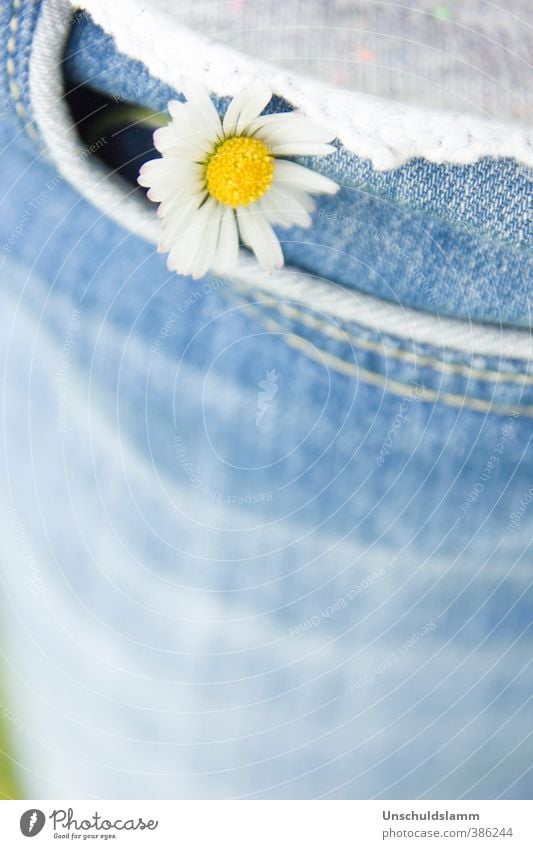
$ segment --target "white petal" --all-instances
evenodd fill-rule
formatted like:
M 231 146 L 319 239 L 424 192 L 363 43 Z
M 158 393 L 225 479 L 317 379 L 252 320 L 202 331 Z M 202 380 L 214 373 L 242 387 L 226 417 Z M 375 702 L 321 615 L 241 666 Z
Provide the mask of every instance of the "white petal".
M 178 121 L 182 119 L 184 112 L 186 109 L 187 104 L 181 101 L 175 100 L 177 99 L 173 99 L 169 101 L 168 100 L 167 109 L 172 118 Z
M 157 178 L 165 179 L 167 175 L 168 163 L 163 158 L 159 158 L 144 162 L 139 171 L 138 182 L 141 186 L 149 188 Z
M 193 163 L 177 163 L 164 158 L 152 160 L 142 165 L 138 178 L 139 184 L 148 188 L 147 196 L 150 200 L 159 204 L 157 215 L 164 218 L 170 214 L 175 208 L 179 208 L 190 199 L 194 199 L 198 207 L 205 194 L 205 182 L 203 168 Z
M 171 213 L 162 220 L 161 239 L 158 250 L 163 251 L 169 251 L 179 243 L 182 237 L 184 228 L 189 226 L 193 217 L 199 209 L 202 204 L 198 198 L 193 197 L 182 200 L 175 205 Z
M 202 278 L 209 269 L 216 253 L 219 237 L 221 222 L 220 204 L 210 197 L 203 206 L 210 208 L 206 214 L 208 219 L 201 246 L 197 259 L 193 266 L 191 274 L 194 279 Z
M 231 272 L 237 263 L 239 243 L 236 219 L 234 210 L 230 207 L 221 207 L 222 213 L 219 235 L 219 240 L 216 251 L 216 255 L 212 263 L 212 268 L 216 270 L 219 274 L 225 274 Z
M 218 135 L 206 127 L 205 121 L 191 105 L 187 104 L 180 104 L 183 108 L 180 119 L 171 121 L 166 127 L 158 128 L 153 135 L 154 147 L 165 156 L 194 161 L 202 161 L 218 139 Z
M 276 208 L 268 204 L 265 197 L 258 201 L 257 204 L 258 208 L 265 216 L 271 224 L 287 228 L 291 227 L 294 223 L 291 216 L 286 212 Z
M 171 124 L 170 124 L 165 127 L 158 128 L 153 134 L 153 142 L 155 147 L 160 153 L 164 153 L 172 148 L 179 140 Z
M 256 119 L 272 98 L 272 92 L 264 88 L 254 87 L 253 88 L 245 89 L 238 93 L 232 100 L 229 105 L 223 120 L 223 128 L 225 136 L 230 136 L 236 134 L 243 134 L 247 128 L 248 124 Z
M 314 204 L 311 198 L 304 192 L 294 187 L 281 184 L 274 184 L 271 189 L 259 202 L 260 207 L 265 213 L 272 224 L 277 224 L 283 227 L 290 227 L 294 225 L 305 228 L 311 227 L 312 221 L 310 213 L 314 210 Z
M 254 133 L 255 137 L 270 145 L 301 142 L 309 142 L 319 144 L 326 144 L 334 139 L 334 134 L 316 125 L 304 116 L 287 113 L 274 113 L 257 119 L 250 128 L 250 132 Z
M 178 184 L 185 179 L 200 180 L 205 180 L 205 168 L 201 165 L 188 161 L 176 161 L 165 156 L 162 160 L 154 160 L 142 166 L 139 175 L 142 180 L 141 185 L 149 186 L 160 185 L 165 185 L 171 182 Z
M 300 165 L 296 163 L 280 159 L 275 159 L 274 181 L 281 183 L 292 184 L 306 191 L 313 193 L 335 194 L 339 190 L 340 186 L 332 180 Z
M 165 154 L 168 159 L 178 165 L 190 163 L 194 165 L 201 165 L 204 172 L 205 170 L 205 164 L 208 157 L 212 152 L 214 146 L 211 140 L 202 140 L 196 139 L 196 144 L 184 145 L 169 154 Z
M 191 78 L 186 78 L 183 82 L 182 89 L 190 107 L 194 109 L 196 115 L 201 120 L 203 129 L 216 137 L 220 136 L 221 132 L 221 121 L 207 90 L 200 82 Z
M 207 124 L 202 112 L 197 109 L 195 103 L 185 103 L 181 121 L 172 123 L 177 137 L 177 144 L 171 150 L 197 161 L 204 159 L 206 154 L 212 149 L 222 135 L 221 123 L 217 116 L 218 124 L 216 128 Z
M 282 197 L 286 199 L 286 203 L 291 207 L 296 204 L 309 213 L 313 213 L 316 208 L 315 200 L 305 191 L 298 187 L 281 183 L 274 183 L 267 195 L 268 196 L 273 192 L 275 197 L 279 193 Z M 275 201 L 280 205 L 280 198 Z
M 184 204 L 188 204 L 190 202 L 194 203 L 196 210 L 200 207 L 206 199 L 207 195 L 206 191 L 193 192 L 184 190 L 174 196 L 171 200 L 161 202 L 158 207 L 157 212 L 157 216 L 162 219 L 164 228 L 171 228 L 176 215 L 179 214 Z
M 243 240 L 253 251 L 262 267 L 267 271 L 272 271 L 283 266 L 284 262 L 283 255 L 279 241 L 265 215 L 257 209 L 257 205 L 253 205 L 249 210 L 241 207 L 237 211 L 237 218 L 239 230 Z
M 158 213 L 160 217 L 167 215 L 175 201 L 179 200 L 183 196 L 187 197 L 202 196 L 205 190 L 205 185 L 203 180 L 199 180 L 192 176 L 186 176 L 180 175 L 180 179 L 174 179 L 163 182 L 157 182 L 148 190 L 147 195 L 150 201 L 162 203 Z
M 175 269 L 179 274 L 188 275 L 194 273 L 198 276 L 197 271 L 203 263 L 205 252 L 204 246 L 209 233 L 211 220 L 216 202 L 209 198 L 191 217 L 189 223 L 184 225 L 178 241 L 169 254 L 167 264 L 170 270 Z
M 164 151 L 163 156 L 171 165 L 185 165 L 189 163 L 195 164 L 204 162 L 216 143 L 212 138 L 184 133 L 180 141 L 171 147 Z
M 183 229 L 191 222 L 192 218 L 196 213 L 200 205 L 197 198 L 190 198 L 174 208 L 172 215 L 167 217 L 163 222 L 163 227 L 158 252 L 165 252 L 171 251 L 180 241 L 183 233 Z

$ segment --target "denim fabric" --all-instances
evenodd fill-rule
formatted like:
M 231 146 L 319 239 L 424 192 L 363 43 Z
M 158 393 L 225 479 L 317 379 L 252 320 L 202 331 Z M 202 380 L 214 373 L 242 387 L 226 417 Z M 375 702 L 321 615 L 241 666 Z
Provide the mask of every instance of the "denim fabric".
M 393 204 L 424 212 L 438 219 L 475 234 L 489 236 L 515 246 L 532 247 L 532 226 L 530 214 L 532 195 L 532 171 L 512 161 L 484 159 L 472 165 L 437 165 L 418 160 L 391 171 L 376 171 L 368 161 L 359 158 L 342 148 L 336 155 L 322 159 L 303 159 L 303 163 L 312 162 L 314 168 L 337 179 L 346 188 L 367 192 Z M 176 96 L 176 92 L 151 77 L 143 65 L 119 53 L 111 37 L 107 35 L 86 16 L 80 16 L 73 25 L 65 57 L 65 73 L 73 83 L 85 83 L 132 102 L 143 103 L 156 110 L 165 111 L 168 100 Z M 284 111 L 291 106 L 278 99 L 269 111 Z M 225 106 L 226 101 L 222 99 L 219 106 Z
M 28 132 L 36 139 L 36 129 L 31 124 L 31 107 L 29 95 L 29 83 L 28 76 L 31 41 L 39 11 L 40 4 L 17 0 L 11 0 L 0 5 L 0 30 L 2 34 L 0 45 L 0 119 L 16 116 L 22 125 L 28 127 Z
M 279 231 L 287 261 L 300 268 L 342 284 L 406 305 L 451 316 L 523 327 L 530 327 L 530 296 L 533 281 L 531 251 L 532 222 L 530 214 L 533 184 L 529 170 L 509 161 L 498 162 L 488 159 L 471 166 L 441 166 L 415 161 L 391 172 L 377 172 L 367 163 L 340 146 L 336 155 L 324 158 L 305 157 L 301 162 L 335 179 L 344 188 L 335 198 L 319 201 L 319 211 L 311 231 L 295 229 Z M 168 99 L 177 95 L 150 78 L 143 66 L 116 53 L 112 40 L 85 17 L 73 27 L 64 68 L 71 85 L 82 82 L 101 89 L 116 98 L 127 98 L 164 111 Z M 270 106 L 272 111 L 288 108 L 279 100 Z M 144 153 L 141 145 L 135 153 Z
M 527 557 L 533 524 L 531 478 L 533 374 L 523 361 L 472 356 L 383 335 L 312 311 L 307 305 L 252 290 L 236 279 L 192 281 L 169 274 L 153 247 L 104 216 L 59 176 L 11 111 L 0 121 L 2 196 L 0 222 L 0 305 L 3 406 L 0 501 L 4 655 L 8 664 L 14 747 L 28 797 L 243 798 L 531 798 L 531 576 Z

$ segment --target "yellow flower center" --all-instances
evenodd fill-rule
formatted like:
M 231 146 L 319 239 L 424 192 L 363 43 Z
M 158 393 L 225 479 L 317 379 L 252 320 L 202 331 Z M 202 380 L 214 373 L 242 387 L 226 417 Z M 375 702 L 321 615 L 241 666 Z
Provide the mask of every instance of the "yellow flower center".
M 243 136 L 235 136 L 222 141 L 216 147 L 207 162 L 205 176 L 208 193 L 221 203 L 230 207 L 246 206 L 259 200 L 272 185 L 274 173 L 274 158 L 268 146 L 259 140 Z

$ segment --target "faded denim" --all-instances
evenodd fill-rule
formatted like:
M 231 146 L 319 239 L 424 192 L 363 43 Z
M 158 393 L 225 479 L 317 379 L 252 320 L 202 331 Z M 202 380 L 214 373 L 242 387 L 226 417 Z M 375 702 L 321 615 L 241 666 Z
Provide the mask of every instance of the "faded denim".
M 106 218 L 72 188 L 25 130 L 14 107 L 1 117 L 2 214 L 0 218 L 3 409 L 1 475 L 3 634 L 10 708 L 20 720 L 11 730 L 20 773 L 29 797 L 188 798 L 531 798 L 531 579 L 528 554 L 533 522 L 531 479 L 533 376 L 525 361 L 473 356 L 378 334 L 247 287 L 238 279 L 193 281 L 170 275 L 151 245 Z M 509 304 L 505 281 L 521 279 L 525 260 L 519 244 L 526 221 L 519 204 L 505 221 L 497 197 L 489 210 L 476 202 L 455 216 L 453 199 L 444 211 L 438 190 L 428 199 L 419 186 L 453 179 L 457 199 L 466 182 L 481 186 L 488 172 L 499 187 L 521 185 L 513 163 L 488 163 L 453 169 L 414 162 L 392 174 L 371 174 L 366 163 L 354 164 L 351 179 L 363 172 L 374 190 L 347 191 L 331 207 L 322 202 L 304 250 L 293 232 L 284 248 L 293 265 L 336 280 L 348 274 L 344 237 L 359 266 L 365 240 L 327 214 L 367 216 L 367 225 L 396 234 L 399 245 L 423 233 L 440 235 L 457 274 L 444 289 L 430 244 L 419 246 L 416 263 L 440 298 L 437 305 L 408 286 L 402 258 L 381 242 L 385 271 L 349 278 L 348 284 L 436 313 L 468 314 L 522 325 L 524 301 Z M 134 79 L 129 60 L 108 54 L 97 59 L 112 94 Z M 22 2 L 20 32 L 30 40 L 34 5 Z M 141 101 L 153 106 L 168 95 L 150 80 Z M 392 194 L 418 182 L 418 204 Z M 462 296 L 459 280 L 476 290 L 470 300 Z M 496 219 L 503 239 L 486 238 Z M 480 269 L 472 265 L 472 242 L 480 252 Z M 377 249 L 364 260 L 372 269 L 379 260 Z M 26 74 L 23 39 L 18 70 Z

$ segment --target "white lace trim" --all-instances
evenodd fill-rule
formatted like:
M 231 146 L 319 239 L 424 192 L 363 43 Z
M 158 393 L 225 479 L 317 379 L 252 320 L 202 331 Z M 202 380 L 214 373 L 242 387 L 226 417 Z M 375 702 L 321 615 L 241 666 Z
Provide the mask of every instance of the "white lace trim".
M 262 79 L 278 94 L 303 111 L 319 124 L 331 130 L 350 151 L 363 158 L 370 160 L 376 169 L 384 170 L 397 167 L 413 157 L 420 157 L 435 163 L 469 164 L 487 156 L 513 158 L 520 163 L 533 167 L 533 129 L 459 113 L 431 111 L 382 100 L 364 94 L 343 90 L 256 60 L 180 26 L 168 12 L 154 4 L 150 7 L 142 0 L 86 0 L 82 3 L 71 0 L 73 7 L 86 9 L 98 24 L 114 37 L 118 50 L 144 63 L 152 75 L 178 90 L 183 74 L 201 78 L 211 90 L 220 95 L 231 95 L 254 79 Z

